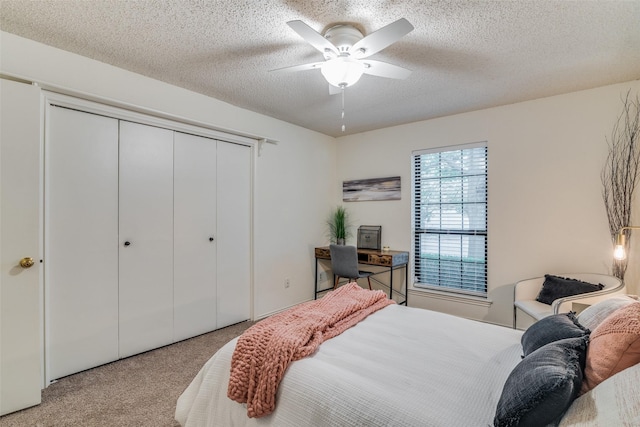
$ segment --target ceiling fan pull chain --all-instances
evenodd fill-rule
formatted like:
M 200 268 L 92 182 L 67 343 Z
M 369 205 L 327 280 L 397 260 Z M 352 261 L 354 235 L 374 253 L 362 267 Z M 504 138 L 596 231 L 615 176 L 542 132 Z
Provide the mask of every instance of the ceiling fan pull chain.
M 344 85 L 341 85 L 342 106 L 341 119 L 342 117 L 342 132 L 345 132 L 344 115 L 345 117 L 344 105 L 345 87 Z

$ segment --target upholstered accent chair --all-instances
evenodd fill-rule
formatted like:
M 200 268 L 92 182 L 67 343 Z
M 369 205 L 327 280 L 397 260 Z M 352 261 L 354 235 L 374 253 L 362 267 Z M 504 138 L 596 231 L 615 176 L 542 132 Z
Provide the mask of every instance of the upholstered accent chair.
M 615 295 L 624 294 L 626 289 L 624 283 L 619 279 L 613 276 L 593 273 L 568 273 L 552 275 L 561 278 L 574 279 L 596 285 L 603 284 L 602 289 L 590 292 L 560 297 L 547 304 L 537 300 L 545 282 L 546 276 L 522 280 L 516 283 L 514 289 L 513 327 L 517 328 L 517 317 L 519 313 L 523 313 L 529 317 L 528 322 L 536 321 L 552 314 L 564 313 L 575 310 L 578 305 L 587 306 Z

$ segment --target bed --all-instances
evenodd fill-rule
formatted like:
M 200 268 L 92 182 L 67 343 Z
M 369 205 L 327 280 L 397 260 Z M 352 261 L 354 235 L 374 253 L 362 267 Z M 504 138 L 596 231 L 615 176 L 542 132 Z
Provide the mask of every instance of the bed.
M 277 404 L 274 413 L 260 418 L 248 418 L 246 405 L 235 402 L 227 397 L 231 360 L 237 339 L 226 344 L 203 367 L 177 402 L 176 419 L 182 426 L 279 426 L 492 426 L 505 384 L 516 367 L 523 360 L 522 331 L 416 308 L 390 305 L 371 314 L 358 324 L 324 343 L 310 356 L 292 363 L 280 383 L 276 396 Z M 638 398 L 640 379 L 640 365 L 636 365 L 605 381 L 574 401 L 562 420 L 561 426 L 640 425 L 640 403 Z

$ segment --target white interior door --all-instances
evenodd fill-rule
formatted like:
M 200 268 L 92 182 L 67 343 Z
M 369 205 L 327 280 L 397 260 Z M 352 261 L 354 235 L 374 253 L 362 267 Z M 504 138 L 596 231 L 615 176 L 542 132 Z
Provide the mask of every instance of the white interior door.
M 119 321 L 120 357 L 125 357 L 171 343 L 173 339 L 173 131 L 129 122 L 120 121 L 120 182 L 119 235 L 120 241 L 119 262 L 120 272 L 119 279 L 120 289 L 119 300 L 120 316 Z
M 47 128 L 45 146 L 45 276 L 47 375 L 49 381 L 118 359 L 118 120 L 102 116 L 49 105 L 47 112 Z
M 178 341 L 216 329 L 216 245 L 216 141 L 212 139 L 176 132 L 175 136 L 174 159 L 174 340 Z
M 217 196 L 218 264 L 217 287 L 218 292 L 217 327 L 221 328 L 250 318 L 251 247 L 251 164 L 251 147 L 223 142 L 218 142 L 217 171 Z
M 42 380 L 41 363 L 42 346 L 41 333 L 42 320 L 40 306 L 40 229 L 40 88 L 16 82 L 0 79 L 0 286 L 0 416 L 8 413 L 39 404 Z M 33 258 L 34 264 L 27 268 L 21 267 L 20 262 L 23 257 Z

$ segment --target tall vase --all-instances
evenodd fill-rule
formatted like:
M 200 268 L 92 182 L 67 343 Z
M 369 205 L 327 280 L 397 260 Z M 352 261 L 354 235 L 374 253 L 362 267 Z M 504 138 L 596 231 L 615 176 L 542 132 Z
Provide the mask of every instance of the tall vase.
M 337 245 L 345 245 L 345 239 L 343 238 L 337 238 L 336 241 Z

